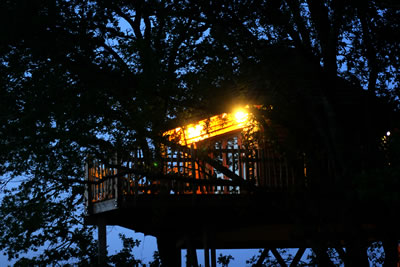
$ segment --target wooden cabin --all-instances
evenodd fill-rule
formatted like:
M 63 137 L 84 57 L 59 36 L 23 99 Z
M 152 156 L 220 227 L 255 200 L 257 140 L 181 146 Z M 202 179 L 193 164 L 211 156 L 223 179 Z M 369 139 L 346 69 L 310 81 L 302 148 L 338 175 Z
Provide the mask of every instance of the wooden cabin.
M 131 151 L 129 155 L 104 162 L 94 158 L 88 158 L 86 166 L 86 177 L 89 182 L 86 191 L 87 223 L 99 226 L 100 255 L 105 255 L 105 225 L 117 225 L 157 237 L 158 247 L 162 259 L 167 266 L 181 266 L 180 250 L 188 249 L 188 266 L 197 266 L 197 257 L 194 249 L 204 249 L 205 266 L 216 266 L 215 248 L 267 248 L 279 257 L 275 248 L 284 247 L 300 248 L 292 264 L 299 260 L 306 247 L 312 247 L 316 242 L 333 244 L 339 247 L 343 245 L 347 237 L 354 229 L 343 225 L 343 218 L 351 214 L 355 216 L 365 216 L 364 207 L 354 207 L 348 212 L 346 198 L 337 192 L 309 190 L 307 181 L 308 167 L 302 154 L 290 158 L 269 143 L 255 138 L 258 133 L 265 131 L 264 126 L 254 120 L 250 108 L 243 108 L 232 113 L 223 113 L 164 132 L 165 141 L 160 148 L 161 159 L 150 164 L 145 160 L 141 150 Z M 369 221 L 360 220 L 361 229 L 366 233 L 376 233 L 376 227 Z M 333 172 L 328 163 L 323 168 L 326 178 Z M 285 138 L 284 130 L 280 129 L 278 133 L 279 138 Z
M 156 165 L 161 171 L 156 178 L 149 178 L 147 172 L 142 169 L 142 174 L 133 173 L 147 164 L 140 150 L 132 151 L 129 158 L 120 160 L 116 154 L 115 162 L 101 162 L 95 159 L 89 160 L 87 164 L 87 180 L 95 183 L 89 186 L 87 192 L 89 212 L 95 213 L 115 208 L 114 202 L 130 196 L 143 195 L 151 195 L 165 193 L 169 195 L 198 194 L 240 194 L 249 190 L 274 191 L 293 189 L 298 186 L 304 186 L 304 179 L 306 175 L 306 169 L 303 163 L 292 164 L 288 163 L 287 158 L 280 154 L 268 144 L 262 144 L 257 140 L 250 140 L 249 136 L 258 131 L 262 131 L 261 127 L 253 120 L 246 109 L 240 109 L 233 113 L 224 113 L 164 132 L 167 141 L 161 146 L 161 166 Z

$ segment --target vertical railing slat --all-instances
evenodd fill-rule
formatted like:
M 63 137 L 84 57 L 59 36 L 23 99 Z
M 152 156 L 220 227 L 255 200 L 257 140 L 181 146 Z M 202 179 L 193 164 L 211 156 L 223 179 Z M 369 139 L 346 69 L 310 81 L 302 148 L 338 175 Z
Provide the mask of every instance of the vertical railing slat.
M 259 150 L 257 149 L 255 149 L 255 161 L 253 166 L 253 170 L 255 177 L 255 185 L 258 186 L 260 185 L 259 176 L 260 178 L 259 171 Z
M 178 147 L 174 148 L 165 146 L 165 151 L 162 155 L 161 170 L 164 175 L 173 174 L 171 180 L 159 180 L 151 181 L 145 176 L 140 176 L 130 173 L 118 178 L 119 165 L 128 168 L 141 168 L 144 164 L 141 149 L 136 150 L 130 153 L 127 158 L 120 161 L 116 158 L 104 163 L 97 159 L 92 159 L 85 163 L 85 181 L 96 183 L 86 185 L 85 199 L 87 208 L 93 203 L 111 199 L 118 200 L 126 196 L 133 195 L 159 193 L 160 187 L 165 185 L 168 193 L 172 191 L 176 194 L 188 193 L 195 194 L 211 194 L 222 193 L 227 194 L 240 193 L 241 187 L 227 183 L 210 183 L 211 179 L 217 172 L 219 179 L 232 180 L 221 172 L 216 171 L 214 167 L 201 158 L 193 143 L 190 148 Z M 207 156 L 217 161 L 242 179 L 250 182 L 257 186 L 280 190 L 293 190 L 297 187 L 297 183 L 301 183 L 299 179 L 297 161 L 290 161 L 287 157 L 279 155 L 266 145 L 262 148 L 248 149 L 242 148 L 238 139 L 238 145 L 223 140 L 218 145 L 213 147 Z M 327 168 L 331 168 L 329 161 Z
M 191 189 L 192 187 L 192 193 L 194 194 L 196 193 L 195 184 L 196 175 L 195 170 L 195 157 L 194 153 L 195 153 L 194 149 L 194 145 L 192 144 L 190 149 L 191 161 L 191 174 L 192 184 Z

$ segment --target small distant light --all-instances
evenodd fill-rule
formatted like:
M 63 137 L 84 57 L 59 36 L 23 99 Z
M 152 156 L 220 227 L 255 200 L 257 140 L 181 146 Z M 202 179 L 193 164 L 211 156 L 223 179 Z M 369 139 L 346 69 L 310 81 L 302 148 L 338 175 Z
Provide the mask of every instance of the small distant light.
M 387 131 L 386 135 L 389 136 L 391 135 L 391 132 L 389 131 Z
M 154 167 L 158 167 L 158 163 L 156 162 L 153 163 Z

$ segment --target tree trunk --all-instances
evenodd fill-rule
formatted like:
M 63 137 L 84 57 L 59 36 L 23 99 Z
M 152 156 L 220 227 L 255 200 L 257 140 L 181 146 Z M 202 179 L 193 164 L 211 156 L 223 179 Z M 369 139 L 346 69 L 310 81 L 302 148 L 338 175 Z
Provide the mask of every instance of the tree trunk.
M 366 266 L 364 267 L 369 267 L 369 263 L 366 246 L 364 246 L 360 240 L 353 240 L 349 242 L 349 243 L 346 247 L 346 257 L 345 266 L 356 267 L 361 267 Z
M 318 266 L 334 267 L 335 266 L 330 259 L 330 258 L 327 252 L 327 247 L 323 246 L 315 246 L 312 248 L 316 256 L 316 258 Z

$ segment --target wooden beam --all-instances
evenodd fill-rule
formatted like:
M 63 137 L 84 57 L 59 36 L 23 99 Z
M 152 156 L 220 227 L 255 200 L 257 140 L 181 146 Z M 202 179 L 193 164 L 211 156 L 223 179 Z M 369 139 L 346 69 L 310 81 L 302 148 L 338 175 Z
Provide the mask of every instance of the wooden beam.
M 261 254 L 257 262 L 254 266 L 254 267 L 258 267 L 262 266 L 263 261 L 264 261 L 267 256 L 269 252 L 269 249 L 267 248 L 265 248 Z
M 302 247 L 304 248 L 299 248 L 295 256 L 290 265 L 290 267 L 294 267 L 297 266 L 306 249 L 307 248 Z
M 109 200 L 102 201 L 100 202 L 96 202 L 91 204 L 91 210 L 88 211 L 93 214 L 101 213 L 117 209 L 118 208 L 116 199 L 111 199 Z
M 285 262 L 282 257 L 281 257 L 279 253 L 276 249 L 277 248 L 272 248 L 270 249 L 273 255 L 274 255 L 278 262 L 282 267 L 286 267 L 287 266 Z

